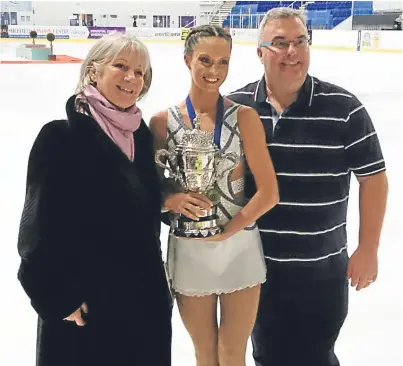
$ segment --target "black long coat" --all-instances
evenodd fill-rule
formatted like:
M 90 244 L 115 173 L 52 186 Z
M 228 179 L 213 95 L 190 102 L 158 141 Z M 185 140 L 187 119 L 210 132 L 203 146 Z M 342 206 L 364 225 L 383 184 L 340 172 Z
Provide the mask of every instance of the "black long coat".
M 52 121 L 44 126 L 37 137 L 29 157 L 26 194 L 19 233 L 18 248 L 21 259 L 18 278 L 38 315 L 37 366 L 132 366 L 141 365 L 170 366 L 171 353 L 171 301 L 161 255 L 159 237 L 161 204 L 159 180 L 154 164 L 151 132 L 143 121 L 135 134 L 135 161 L 131 162 L 91 117 L 78 113 L 74 109 L 74 95 L 67 102 L 67 120 Z M 84 328 L 63 319 L 79 308 L 85 301 L 89 310 Z

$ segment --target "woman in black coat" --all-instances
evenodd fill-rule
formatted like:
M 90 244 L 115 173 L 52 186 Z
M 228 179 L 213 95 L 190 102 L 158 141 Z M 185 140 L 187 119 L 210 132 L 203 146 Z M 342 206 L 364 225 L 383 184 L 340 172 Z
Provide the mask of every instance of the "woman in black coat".
M 149 90 L 151 82 L 151 68 L 147 48 L 137 39 L 120 34 L 110 34 L 98 41 L 90 51 L 82 66 L 79 84 L 76 93 L 66 102 L 67 119 L 50 122 L 43 127 L 34 143 L 29 157 L 26 194 L 18 241 L 18 249 L 21 259 L 18 278 L 38 315 L 37 366 L 133 366 L 140 365 L 171 366 L 171 298 L 162 259 L 159 239 L 161 204 L 159 179 L 155 168 L 152 137 L 135 103 Z

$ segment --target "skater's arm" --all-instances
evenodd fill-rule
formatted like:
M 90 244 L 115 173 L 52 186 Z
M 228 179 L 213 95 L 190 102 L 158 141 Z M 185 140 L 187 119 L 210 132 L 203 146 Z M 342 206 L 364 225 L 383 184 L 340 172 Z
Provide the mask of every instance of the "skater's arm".
M 240 109 L 238 118 L 239 124 L 239 128 L 243 143 L 246 159 L 254 178 L 257 190 L 254 195 L 237 215 L 231 220 L 227 224 L 224 231 L 226 235 L 232 235 L 256 221 L 260 217 L 275 206 L 279 201 L 279 196 L 276 176 L 266 143 L 265 134 L 262 124 L 258 115 L 254 109 L 245 106 Z

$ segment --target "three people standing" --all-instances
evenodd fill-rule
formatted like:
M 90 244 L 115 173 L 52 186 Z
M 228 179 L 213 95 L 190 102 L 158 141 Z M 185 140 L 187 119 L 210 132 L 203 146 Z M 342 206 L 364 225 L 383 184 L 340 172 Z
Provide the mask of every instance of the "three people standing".
M 147 49 L 139 40 L 122 35 L 108 35 L 95 44 L 84 62 L 77 91 L 66 103 L 67 119 L 46 124 L 36 139 L 29 158 L 26 197 L 22 216 L 18 246 L 21 262 L 18 276 L 38 315 L 38 366 L 60 366 L 144 364 L 170 366 L 171 328 L 171 300 L 161 256 L 159 237 L 161 210 L 195 219 L 213 203 L 204 196 L 184 192 L 168 179 L 161 184 L 154 162 L 155 150 L 164 147 L 174 149 L 184 131 L 192 128 L 193 113 L 201 116 L 201 128 L 214 132 L 218 122 L 222 126 L 218 142 L 222 151 L 234 151 L 241 157 L 241 165 L 216 184 L 221 193 L 219 222 L 224 228 L 224 233 L 202 240 L 169 238 L 168 273 L 183 321 L 193 341 L 198 366 L 245 366 L 246 341 L 252 332 L 253 354 L 257 366 L 338 366 L 339 362 L 334 352 L 334 346 L 348 311 L 348 279 L 358 290 L 369 286 L 377 278 L 377 253 L 387 197 L 387 181 L 385 164 L 374 126 L 365 108 L 353 93 L 309 75 L 309 40 L 304 17 L 297 10 L 280 8 L 271 10 L 261 22 L 257 54 L 264 67 L 264 76 L 223 98 L 218 89 L 226 79 L 232 46 L 231 37 L 219 27 L 203 26 L 193 29 L 186 38 L 184 58 L 192 79 L 188 99 L 154 116 L 147 127 L 136 104 L 151 86 L 151 67 Z M 359 246 L 350 259 L 347 253 L 346 219 L 351 172 L 360 182 L 360 231 Z M 221 306 L 221 323 L 216 318 L 218 300 Z

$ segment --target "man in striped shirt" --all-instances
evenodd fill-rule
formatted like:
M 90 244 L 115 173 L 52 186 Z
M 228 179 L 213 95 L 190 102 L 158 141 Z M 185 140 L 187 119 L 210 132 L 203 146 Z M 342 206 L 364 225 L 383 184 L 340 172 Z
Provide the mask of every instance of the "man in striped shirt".
M 263 19 L 259 31 L 258 55 L 266 71 L 263 78 L 228 95 L 233 101 L 254 107 L 260 115 L 279 182 L 280 202 L 277 206 L 258 221 L 267 265 L 267 281 L 262 288 L 259 310 L 252 336 L 253 354 L 257 366 L 337 366 L 339 362 L 334 352 L 334 345 L 347 314 L 348 304 L 348 279 L 357 290 L 368 287 L 377 277 L 377 252 L 386 203 L 388 189 L 384 161 L 375 129 L 365 108 L 354 95 L 337 86 L 317 79 L 308 74 L 309 60 L 308 36 L 304 16 L 295 9 L 282 8 L 271 10 Z M 360 223 L 359 246 L 349 259 L 347 252 L 346 218 L 351 174 L 355 175 L 360 185 Z M 253 195 L 255 187 L 251 173 L 246 171 L 245 192 L 249 198 Z

